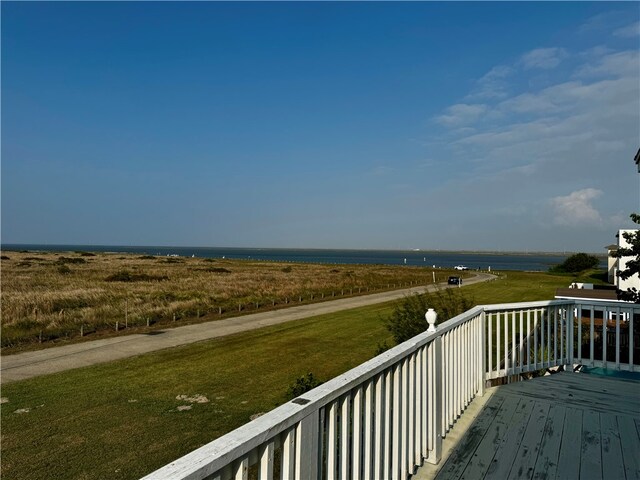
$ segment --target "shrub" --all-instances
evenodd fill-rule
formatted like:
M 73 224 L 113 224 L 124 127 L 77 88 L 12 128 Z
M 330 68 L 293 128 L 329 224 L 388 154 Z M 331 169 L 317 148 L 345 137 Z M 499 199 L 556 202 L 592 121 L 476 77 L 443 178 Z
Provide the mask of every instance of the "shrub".
M 210 267 L 205 269 L 207 270 L 205 271 L 216 273 L 231 273 L 231 271 L 225 268 L 221 267 Z
M 399 344 L 421 333 L 427 329 L 428 325 L 425 319 L 425 314 L 429 308 L 434 308 L 438 316 L 438 323 L 441 323 L 473 307 L 474 302 L 457 289 L 444 289 L 420 295 L 416 294 L 404 297 L 396 306 L 390 317 L 385 322 L 386 328 L 392 335 L 395 342 Z
M 57 259 L 57 263 L 60 264 L 83 264 L 87 261 L 83 258 L 72 258 L 61 256 L 61 257 Z
M 281 271 L 285 273 L 289 273 L 292 272 L 292 268 L 291 266 L 287 266 L 281 269 Z
M 563 273 L 575 273 L 594 268 L 598 266 L 600 262 L 596 256 L 583 253 L 577 253 L 567 258 L 562 264 L 552 267 L 549 271 Z
M 139 256 L 138 259 L 145 260 L 153 260 L 157 257 L 150 255 L 141 255 L 143 256 Z
M 64 275 L 72 273 L 72 271 L 67 265 L 63 264 L 59 266 L 57 270 L 58 272 L 59 273 Z
M 1 257 L 0 255 L 0 259 L 3 260 L 10 260 L 10 257 L 6 256 L 7 255 L 2 255 Z
M 81 251 L 77 251 L 74 253 L 81 255 L 79 256 L 88 257 L 94 257 L 97 255 L 91 252 Z
M 313 373 L 309 372 L 304 376 L 297 378 L 294 383 L 290 385 L 288 389 L 286 394 L 288 399 L 293 399 L 305 393 L 322 384 L 323 382 L 314 377 Z
M 149 281 L 159 281 L 168 280 L 168 277 L 164 276 L 153 275 L 143 274 L 138 274 L 130 272 L 126 270 L 122 270 L 105 278 L 105 281 L 110 282 L 126 282 Z

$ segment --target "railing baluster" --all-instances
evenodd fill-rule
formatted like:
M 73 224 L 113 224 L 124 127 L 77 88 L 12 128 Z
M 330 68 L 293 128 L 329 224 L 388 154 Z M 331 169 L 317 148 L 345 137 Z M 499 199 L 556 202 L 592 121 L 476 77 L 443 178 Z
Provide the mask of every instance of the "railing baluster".
M 282 447 L 281 480 L 295 480 L 295 447 L 296 449 L 295 440 L 296 428 L 294 427 L 288 430 L 284 435 Z
M 350 471 L 350 435 L 351 413 L 351 399 L 349 393 L 342 398 L 340 421 L 341 425 L 340 436 L 340 456 L 339 460 L 340 468 L 340 479 L 347 479 L 351 478 Z
M 492 359 L 493 351 L 493 334 L 492 330 L 493 330 L 492 326 L 493 322 L 493 314 L 489 313 L 485 315 L 486 322 L 488 329 L 488 350 L 486 353 L 485 358 L 488 360 L 487 371 L 489 375 L 489 378 L 493 378 L 493 357 Z
M 327 479 L 332 480 L 336 478 L 337 466 L 337 437 L 338 433 L 337 418 L 338 402 L 334 400 L 329 407 L 327 422 Z
M 258 477 L 261 480 L 273 480 L 274 456 L 274 442 L 269 442 L 261 448 L 259 468 Z
M 416 392 L 418 391 L 416 383 L 416 375 L 417 351 L 409 358 L 409 425 L 409 447 L 407 450 L 407 463 L 409 467 L 409 474 L 413 476 L 413 467 L 416 463 L 416 411 Z
M 616 349 L 615 355 L 616 369 L 618 372 L 621 368 L 620 363 L 620 355 L 621 339 L 620 324 L 620 320 L 621 310 L 619 306 L 616 309 L 616 343 L 615 341 Z
M 372 448 L 373 424 L 372 426 L 373 390 L 374 386 L 372 380 L 366 383 L 364 395 L 364 420 L 363 424 L 364 428 L 364 446 L 363 465 L 364 469 L 363 477 L 367 479 L 371 478 L 372 464 Z
M 533 366 L 533 370 L 538 370 L 538 320 L 541 314 L 541 311 L 536 309 L 532 311 L 528 311 L 527 322 L 528 330 L 529 328 L 529 313 L 533 313 Z M 528 362 L 531 355 L 531 351 L 529 348 L 529 341 L 528 343 Z M 531 371 L 531 369 L 528 370 Z
M 524 312 L 522 309 L 519 316 L 519 360 L 518 367 L 519 365 L 518 373 L 523 372 L 525 368 L 524 355 L 523 356 L 524 348 L 524 334 L 523 330 L 524 326 L 523 327 L 524 319 Z M 527 339 L 529 335 L 529 331 L 527 331 Z M 527 359 L 527 367 L 528 365 L 528 357 Z
M 480 396 L 484 396 L 484 392 L 486 379 L 486 336 L 485 338 L 486 331 L 485 327 L 486 323 L 486 315 L 483 311 L 478 319 L 478 329 L 479 333 L 478 338 L 478 347 L 481 360 L 479 365 L 475 368 L 479 367 L 478 376 L 478 383 L 477 388 Z
M 414 465 L 421 466 L 422 438 L 422 419 L 424 407 L 424 399 L 422 395 L 422 384 L 423 380 L 422 369 L 423 364 L 422 359 L 424 347 L 419 349 L 416 353 L 415 374 L 415 417 L 414 440 L 413 458 Z
M 401 361 L 394 367 L 393 376 L 393 423 L 392 427 L 393 431 L 392 444 L 391 448 L 392 452 L 391 478 L 398 478 L 400 475 L 400 464 L 401 460 L 400 451 L 402 447 L 401 442 L 401 410 L 400 406 L 401 400 L 401 373 L 402 375 Z
M 544 368 L 545 364 L 545 352 L 547 351 L 546 344 L 546 326 L 547 320 L 546 316 L 547 310 L 543 308 L 539 310 L 540 326 L 540 333 L 539 346 L 536 347 L 539 351 L 540 363 L 540 369 Z
M 385 410 L 384 387 L 384 373 L 380 373 L 375 380 L 375 400 L 374 423 L 374 433 L 373 452 L 372 457 L 374 478 L 382 478 L 382 473 L 381 468 L 384 460 L 383 455 L 383 435 L 386 435 L 384 428 L 384 414 Z
M 602 321 L 602 362 L 603 368 L 607 368 L 607 330 L 609 311 L 605 306 L 602 311 L 603 320 Z
M 248 480 L 248 475 L 249 459 L 247 455 L 235 462 L 234 469 L 234 480 Z
M 385 379 L 384 384 L 385 397 L 384 414 L 384 446 L 382 475 L 375 478 L 386 478 L 390 476 L 391 465 L 392 433 L 392 389 L 393 373 L 391 368 L 388 368 L 384 375 Z
M 409 441 L 409 417 L 408 413 L 409 407 L 408 380 L 409 367 L 410 361 L 406 357 L 402 362 L 401 373 L 402 391 L 402 395 L 400 398 L 402 404 L 401 411 L 401 441 L 400 467 L 401 469 L 401 478 L 406 479 L 408 475 L 408 455 Z
M 352 461 L 352 480 L 360 480 L 362 477 L 362 436 L 363 432 L 362 423 L 362 405 L 363 389 L 360 385 L 355 391 L 353 398 L 353 438 Z M 377 423 L 375 429 L 379 428 Z
M 582 306 L 578 304 L 577 309 L 577 319 L 576 319 L 578 327 L 577 344 L 577 356 L 574 362 L 577 363 L 582 363 Z
M 629 371 L 635 371 L 634 358 L 634 344 L 633 346 L 634 340 L 634 331 L 633 333 L 634 325 L 634 311 L 631 309 L 629 309 L 629 318 L 628 322 L 629 324 L 628 328 L 629 334 Z
M 557 341 L 558 319 L 557 308 L 554 307 L 553 310 L 553 361 L 551 365 L 550 366 L 556 365 L 557 361 Z
M 594 307 L 590 305 L 590 366 L 594 366 L 594 339 L 595 335 L 594 316 Z
M 500 369 L 501 353 L 500 354 L 501 347 L 501 321 L 500 316 L 501 318 L 500 312 L 497 312 L 496 315 L 496 368 L 497 375 L 499 378 L 501 367 Z
M 428 436 L 429 414 L 431 404 L 428 387 L 429 378 L 428 373 L 428 365 L 430 364 L 429 355 L 429 348 L 430 344 L 423 346 L 421 360 L 422 368 L 421 373 L 422 381 L 421 385 L 422 395 L 421 437 L 421 454 L 422 458 L 426 458 L 428 455 Z M 383 478 L 381 476 L 377 478 Z
M 508 376 L 508 366 L 509 344 L 508 346 L 509 338 L 509 316 L 507 310 L 504 313 L 504 368 L 505 376 Z
M 511 331 L 512 335 L 511 352 L 512 352 L 510 364 L 511 370 L 511 375 L 516 374 L 517 362 L 517 355 L 516 332 L 516 312 L 511 310 L 510 314 L 512 319 Z
M 434 409 L 433 407 L 434 421 L 432 443 L 432 447 L 429 453 L 428 462 L 436 464 L 440 462 L 442 450 L 442 442 L 443 434 L 445 430 L 443 425 L 441 425 L 438 419 L 443 418 L 443 406 L 444 402 L 443 396 L 444 390 L 442 387 L 442 369 L 443 365 L 442 360 L 442 337 L 436 337 L 433 342 L 433 355 L 434 361 L 431 378 L 432 386 Z

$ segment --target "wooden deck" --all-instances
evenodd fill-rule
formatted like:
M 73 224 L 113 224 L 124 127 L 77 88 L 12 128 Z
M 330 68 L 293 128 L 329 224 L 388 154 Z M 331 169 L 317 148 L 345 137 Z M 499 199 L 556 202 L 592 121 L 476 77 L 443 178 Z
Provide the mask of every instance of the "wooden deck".
M 445 439 L 443 457 L 439 465 L 426 464 L 414 475 L 415 479 L 521 479 L 640 479 L 640 382 L 576 373 L 560 373 L 550 376 L 488 389 L 484 397 L 476 398 Z

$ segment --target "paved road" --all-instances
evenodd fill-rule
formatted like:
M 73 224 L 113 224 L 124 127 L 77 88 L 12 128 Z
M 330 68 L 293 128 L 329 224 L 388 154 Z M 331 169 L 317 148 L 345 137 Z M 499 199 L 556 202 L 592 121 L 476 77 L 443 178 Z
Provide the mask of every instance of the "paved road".
M 436 288 L 431 285 L 347 298 L 245 315 L 216 321 L 165 329 L 163 333 L 154 335 L 134 334 L 85 342 L 4 356 L 1 357 L 0 370 L 0 383 L 7 383 L 39 376 L 116 360 L 163 349 L 211 339 L 254 329 L 348 309 L 396 300 L 408 294 L 424 292 Z M 465 279 L 464 286 L 497 278 L 492 275 L 480 273 L 471 278 Z

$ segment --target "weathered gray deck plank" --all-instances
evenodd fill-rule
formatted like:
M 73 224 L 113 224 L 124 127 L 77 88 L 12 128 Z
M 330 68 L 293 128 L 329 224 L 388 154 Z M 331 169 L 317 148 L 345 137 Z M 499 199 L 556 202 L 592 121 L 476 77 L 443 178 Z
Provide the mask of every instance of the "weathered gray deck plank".
M 545 430 L 546 422 L 549 415 L 550 405 L 548 402 L 536 402 L 535 406 L 526 429 L 522 438 L 516 457 L 509 474 L 509 478 L 528 479 L 532 479 L 535 469 L 536 460 L 537 460 Z
M 473 480 L 484 477 L 494 457 L 496 450 L 501 443 L 503 437 L 509 429 L 511 420 L 519 403 L 519 399 L 513 396 L 508 396 L 504 401 L 491 426 L 476 449 L 473 456 L 467 465 L 460 478 L 464 479 Z
M 571 408 L 566 412 L 563 430 L 563 435 L 559 458 L 556 479 L 575 479 L 579 478 L 581 457 L 581 448 L 582 424 L 583 410 Z
M 558 405 L 551 405 L 549 411 L 544 428 L 544 435 L 541 443 L 541 447 L 536 462 L 533 478 L 536 480 L 543 480 L 552 479 L 556 477 L 558 462 L 562 440 L 566 407 Z
M 600 480 L 603 478 L 602 465 L 602 456 L 600 427 L 600 414 L 594 410 L 586 409 L 583 412 L 582 438 L 580 472 L 580 478 L 586 480 Z
M 487 477 L 492 478 L 508 478 L 510 472 L 514 464 L 514 460 L 517 454 L 519 447 L 523 441 L 523 437 L 535 406 L 535 402 L 530 399 L 521 399 L 517 409 L 511 420 L 510 426 L 499 447 L 487 472 Z
M 635 422 L 630 422 L 629 419 L 618 417 L 617 420 L 619 430 L 626 477 L 628 480 L 640 478 L 640 456 L 638 452 L 640 452 L 640 439 L 638 435 L 638 431 L 635 427 Z
M 626 475 L 624 469 L 621 441 L 616 416 L 609 414 L 600 414 L 601 441 L 602 453 L 602 466 L 603 476 L 607 478 L 625 479 Z
M 488 430 L 501 408 L 505 397 L 503 396 L 494 395 L 486 405 L 481 413 L 471 426 L 460 442 L 458 446 L 448 458 L 439 473 L 442 478 L 459 478 L 471 459 L 477 447 L 485 436 Z

